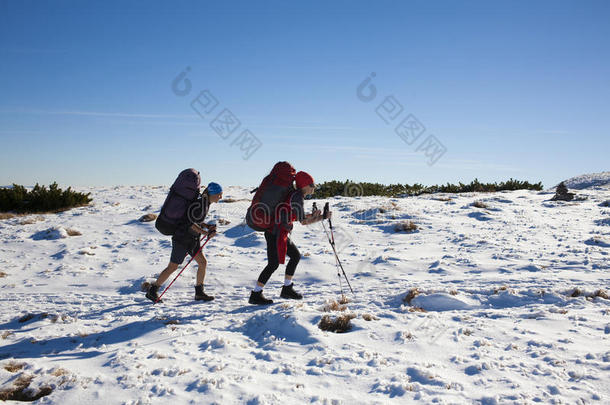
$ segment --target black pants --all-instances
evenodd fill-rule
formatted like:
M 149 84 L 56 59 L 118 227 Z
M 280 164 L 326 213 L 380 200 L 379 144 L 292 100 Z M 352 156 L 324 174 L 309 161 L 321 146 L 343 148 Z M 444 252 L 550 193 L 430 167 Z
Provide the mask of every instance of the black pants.
M 264 233 L 267 244 L 267 249 L 268 263 L 259 276 L 258 281 L 263 284 L 266 284 L 272 274 L 279 266 L 276 238 L 278 236 L 268 232 Z M 297 265 L 300 260 L 301 256 L 299 251 L 295 244 L 288 238 L 287 243 L 287 256 L 291 259 L 287 262 L 285 275 L 293 276 L 295 272 Z

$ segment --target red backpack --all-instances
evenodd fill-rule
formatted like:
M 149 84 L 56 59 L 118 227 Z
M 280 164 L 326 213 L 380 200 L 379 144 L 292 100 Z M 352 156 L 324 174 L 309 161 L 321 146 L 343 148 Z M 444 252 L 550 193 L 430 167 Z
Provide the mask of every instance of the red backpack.
M 260 185 L 257 189 L 246 215 L 246 221 L 249 227 L 257 231 L 263 231 L 272 230 L 274 223 L 274 215 L 276 207 L 285 200 L 289 193 L 295 189 L 294 182 L 296 175 L 296 171 L 290 163 L 284 161 L 275 164 L 270 174 L 265 177 Z

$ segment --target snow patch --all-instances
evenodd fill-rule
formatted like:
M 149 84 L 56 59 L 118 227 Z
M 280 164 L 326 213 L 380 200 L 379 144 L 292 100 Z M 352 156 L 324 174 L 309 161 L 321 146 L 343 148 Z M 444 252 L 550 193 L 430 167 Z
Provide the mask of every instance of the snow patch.
M 60 226 L 56 226 L 42 231 L 40 231 L 32 235 L 31 238 L 34 240 L 51 240 L 64 239 L 69 237 L 68 233 L 66 229 Z
M 605 171 L 605 172 L 586 174 L 570 178 L 571 179 L 564 180 L 564 183 L 568 189 L 572 189 L 579 190 L 604 186 L 610 184 L 610 171 Z
M 411 305 L 428 311 L 437 311 L 435 312 L 458 310 L 467 310 L 480 307 L 480 302 L 462 295 L 462 296 L 455 295 L 457 296 L 441 293 L 435 293 L 427 295 L 421 294 L 411 300 Z

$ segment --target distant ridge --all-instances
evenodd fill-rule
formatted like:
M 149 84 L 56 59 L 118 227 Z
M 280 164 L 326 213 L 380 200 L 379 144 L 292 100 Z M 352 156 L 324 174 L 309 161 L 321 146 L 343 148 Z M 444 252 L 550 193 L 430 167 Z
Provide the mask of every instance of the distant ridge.
M 573 189 L 580 190 L 589 188 L 598 187 L 610 184 L 610 171 L 605 171 L 598 173 L 584 174 L 579 176 L 573 177 L 564 181 L 564 182 L 568 189 Z

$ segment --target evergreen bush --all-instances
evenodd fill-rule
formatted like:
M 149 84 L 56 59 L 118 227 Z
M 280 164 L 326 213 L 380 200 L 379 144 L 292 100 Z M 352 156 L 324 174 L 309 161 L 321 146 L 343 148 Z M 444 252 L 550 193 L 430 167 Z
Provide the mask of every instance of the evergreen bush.
M 317 185 L 314 198 L 327 198 L 337 196 L 387 196 L 391 197 L 406 196 L 415 196 L 423 194 L 438 193 L 490 192 L 524 190 L 530 190 L 541 191 L 543 187 L 541 182 L 533 184 L 526 181 L 521 181 L 510 178 L 507 182 L 482 183 L 475 179 L 468 184 L 461 183 L 453 184 L 427 186 L 417 183 L 412 185 L 406 184 L 395 184 L 385 185 L 378 183 L 363 182 L 357 183 L 347 180 L 344 182 L 335 180 L 322 183 Z
M 65 190 L 60 189 L 57 183 L 55 182 L 48 187 L 36 184 L 32 190 L 27 190 L 24 186 L 13 184 L 12 188 L 0 188 L 0 212 L 30 213 L 60 211 L 76 207 L 87 205 L 91 200 L 90 193 L 85 194 L 76 192 L 69 187 Z

